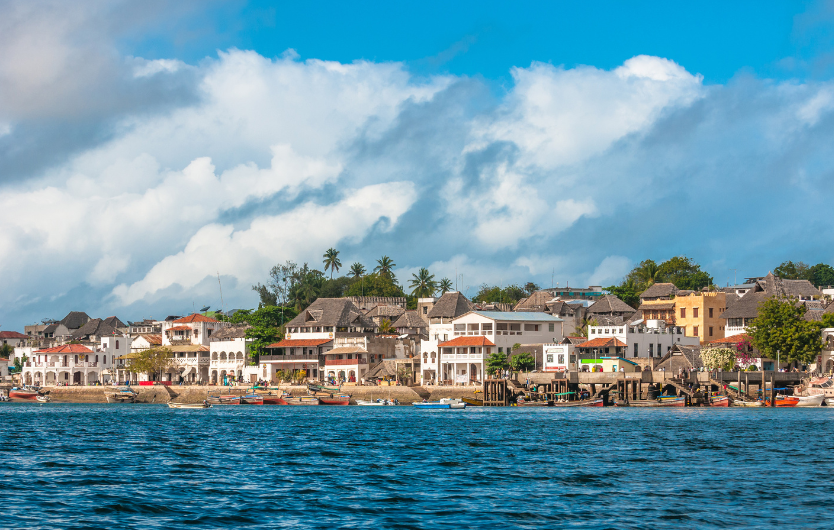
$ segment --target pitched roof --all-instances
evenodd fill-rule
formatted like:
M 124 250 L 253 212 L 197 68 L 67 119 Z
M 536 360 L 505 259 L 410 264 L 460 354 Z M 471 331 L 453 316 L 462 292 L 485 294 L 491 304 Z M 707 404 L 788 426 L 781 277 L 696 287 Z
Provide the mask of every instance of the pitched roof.
M 45 327 L 43 331 L 44 334 L 54 333 L 54 332 L 58 327 L 60 325 L 60 321 L 59 323 L 53 323 Z
M 79 338 L 92 336 L 99 337 L 117 335 L 123 335 L 101 319 L 96 318 L 88 321 L 81 327 L 71 333 L 71 337 L 75 338 Z
M 320 346 L 332 342 L 332 339 L 285 339 L 275 343 L 271 344 L 266 348 L 302 347 L 311 347 Z
M 64 325 L 71 330 L 81 328 L 84 324 L 90 320 L 90 317 L 84 312 L 72 311 L 59 322 Z
M 553 294 L 547 291 L 541 290 L 533 292 L 529 297 L 521 299 L 513 308 L 513 311 L 544 311 L 547 307 L 547 303 L 553 300 L 554 298 Z
M 114 328 L 124 328 L 128 326 L 121 321 L 117 316 L 111 316 L 104 319 L 103 318 L 104 322 Z
M 170 328 L 167 329 L 166 332 L 171 331 L 190 331 L 193 329 L 188 326 L 182 325 L 178 326 L 174 326 Z
M 15 331 L 0 331 L 0 339 L 25 339 L 30 338 L 26 335 Z
M 608 337 L 606 338 L 596 338 L 586 342 L 577 345 L 578 348 L 588 348 L 611 347 L 626 347 L 627 345 L 618 339 L 614 337 Z
M 244 338 L 247 330 L 253 326 L 246 324 L 243 325 L 231 326 L 222 328 L 213 332 L 210 338 L 213 341 L 218 340 L 240 338 Z
M 323 353 L 324 355 L 337 354 L 357 354 L 368 353 L 366 349 L 356 346 L 341 346 L 343 347 L 334 348 L 328 351 Z
M 209 317 L 196 313 L 172 321 L 178 325 L 180 323 L 185 323 L 208 322 L 219 322 L 216 319 Z
M 743 342 L 750 342 L 751 340 L 750 336 L 744 333 L 709 341 L 707 342 L 710 344 L 714 344 L 718 345 L 723 344 L 732 344 L 734 345 Z
M 305 310 L 288 323 L 286 327 L 308 327 L 315 326 L 338 327 L 349 327 L 374 328 L 374 324 L 371 320 L 363 315 L 361 310 L 348 298 L 318 298 Z
M 679 344 L 675 344 L 658 362 L 653 369 L 657 370 L 663 368 L 673 369 L 685 368 L 679 364 L 682 361 L 688 364 L 688 368 L 698 369 L 704 366 L 701 356 L 701 350 L 700 346 L 686 346 Z M 674 358 L 674 361 L 670 360 Z
M 644 300 L 641 304 L 638 309 L 642 311 L 651 310 L 675 310 L 675 301 L 649 300 Z
M 455 338 L 452 340 L 438 344 L 438 348 L 443 347 L 477 347 L 496 346 L 490 340 L 483 336 L 461 336 Z
M 176 345 L 166 346 L 165 348 L 172 352 L 176 353 L 197 352 L 205 352 L 210 351 L 210 347 L 202 345 L 186 344 L 184 345 Z
M 588 308 L 587 312 L 591 314 L 602 314 L 621 313 L 631 315 L 636 310 L 614 295 L 605 295 Z
M 470 312 L 494 320 L 523 321 L 534 321 L 557 322 L 563 321 L 562 319 L 547 313 L 530 311 L 512 312 L 490 311 L 476 311 L 478 310 Z
M 402 314 L 392 325 L 395 328 L 426 328 L 429 326 L 424 319 L 413 309 Z
M 721 314 L 720 318 L 724 319 L 737 318 L 755 318 L 758 313 L 758 306 L 773 295 L 766 292 L 748 292 L 737 301 L 728 307 L 728 309 Z
M 475 306 L 464 295 L 458 292 L 447 292 L 440 297 L 428 314 L 428 318 L 452 318 L 460 316 L 472 310 Z
M 66 345 L 58 346 L 36 351 L 35 353 L 92 353 L 91 349 L 79 344 L 68 344 Z
M 396 376 L 397 372 L 396 360 L 383 360 L 383 361 L 367 372 L 364 376 L 365 380 L 375 378 L 392 377 Z
M 370 318 L 377 317 L 398 317 L 403 314 L 406 310 L 400 306 L 383 304 L 378 304 L 378 305 L 368 310 L 364 315 Z
M 136 338 L 143 337 L 149 344 L 154 345 L 162 345 L 162 335 L 146 334 L 144 335 L 140 335 Z
M 664 298 L 670 298 L 678 292 L 677 287 L 671 283 L 655 283 L 641 293 L 640 298 L 642 300 Z

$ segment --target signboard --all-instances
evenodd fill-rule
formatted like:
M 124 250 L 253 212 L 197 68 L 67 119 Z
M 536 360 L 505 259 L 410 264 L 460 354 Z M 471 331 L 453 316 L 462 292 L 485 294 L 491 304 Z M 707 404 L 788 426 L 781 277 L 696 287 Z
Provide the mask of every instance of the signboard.
M 548 346 L 546 345 L 543 350 L 544 357 L 543 361 L 543 369 L 545 372 L 552 371 L 563 371 L 568 369 L 569 349 L 569 345 L 556 345 Z

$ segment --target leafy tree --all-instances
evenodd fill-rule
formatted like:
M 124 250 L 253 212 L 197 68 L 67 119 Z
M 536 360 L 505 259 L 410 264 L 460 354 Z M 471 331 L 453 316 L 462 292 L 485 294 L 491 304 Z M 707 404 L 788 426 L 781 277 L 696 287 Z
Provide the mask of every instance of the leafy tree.
M 296 317 L 298 313 L 293 307 L 284 307 L 268 306 L 249 312 L 237 311 L 233 317 L 233 321 L 237 323 L 248 323 L 251 327 L 246 330 L 246 338 L 254 339 L 249 346 L 249 356 L 252 363 L 256 364 L 260 355 L 264 354 L 267 346 L 276 342 L 282 338 L 284 324 Z
M 14 353 L 14 349 L 11 345 L 7 344 L 2 344 L 0 347 L 0 358 L 11 359 Z
M 323 257 L 324 271 L 326 272 L 330 269 L 330 277 L 332 280 L 333 273 L 335 269 L 336 273 L 341 267 L 341 262 L 338 257 L 339 251 L 331 247 L 324 253 Z
M 443 277 L 445 278 L 441 279 L 438 285 L 438 288 L 442 295 L 447 292 L 452 290 L 453 285 L 450 279 Z
M 152 379 L 158 379 L 159 374 L 168 370 L 173 365 L 173 359 L 171 350 L 166 347 L 156 347 L 132 354 L 127 360 L 126 369 L 130 372 L 139 374 L 143 373 L 148 375 Z
M 583 319 L 580 327 L 575 331 L 579 334 L 577 335 L 588 338 L 588 326 L 595 326 L 600 325 L 596 319 L 592 318 L 590 319 L 586 318 Z
M 400 287 L 390 277 L 377 273 L 372 273 L 361 278 L 353 282 L 347 290 L 345 296 L 369 296 L 392 297 L 404 297 L 405 295 Z
M 275 306 L 281 302 L 284 306 L 288 302 L 290 291 L 293 287 L 297 279 L 298 268 L 297 264 L 291 261 L 286 261 L 285 263 L 273 266 L 269 272 L 269 280 L 266 285 L 259 283 L 251 287 L 259 294 L 261 306 Z
M 834 267 L 823 263 L 820 263 L 809 268 L 807 274 L 807 279 L 812 282 L 814 286 L 818 287 L 830 286 L 834 286 Z
M 529 352 L 525 352 L 511 356 L 510 363 L 511 370 L 519 372 L 526 372 L 535 368 L 535 358 Z
M 662 281 L 672 283 L 680 289 L 700 290 L 713 284 L 713 278 L 701 270 L 699 265 L 686 256 L 680 256 L 671 258 L 660 265 L 657 271 L 658 281 Z
M 487 357 L 486 362 L 486 370 L 489 375 L 496 375 L 509 367 L 506 356 L 502 353 L 494 352 Z
M 765 357 L 776 359 L 778 351 L 779 358 L 789 362 L 796 361 L 803 364 L 813 363 L 823 346 L 820 331 L 821 326 L 829 324 L 831 315 L 826 315 L 822 323 L 806 321 L 804 317 L 806 309 L 805 305 L 797 304 L 794 300 L 772 297 L 760 304 L 757 317 L 748 325 L 747 331 L 752 343 Z
M 393 274 L 393 270 L 396 265 L 390 257 L 386 256 L 382 256 L 377 262 L 377 266 L 374 268 L 374 272 L 380 275 L 389 277 L 390 279 L 395 280 L 395 276 Z
M 630 272 L 627 278 L 632 280 L 636 284 L 643 286 L 644 289 L 659 281 L 660 271 L 659 273 L 659 268 L 655 261 L 648 259 L 643 261 Z
M 540 286 L 533 282 L 527 282 L 524 286 L 524 291 L 526 292 L 527 296 L 529 296 L 535 292 L 540 290 L 541 288 Z
M 627 304 L 636 309 L 640 305 L 640 300 L 639 296 L 643 291 L 638 287 L 633 278 L 627 278 L 620 286 L 609 286 L 604 289 L 611 294 L 616 296 Z
M 417 274 L 412 274 L 413 277 L 409 285 L 412 289 L 412 295 L 418 298 L 427 298 L 434 295 L 437 289 L 437 283 L 434 279 L 434 275 L 430 274 L 426 268 L 421 268 Z
M 794 280 L 801 279 L 809 279 L 809 273 L 810 267 L 803 262 L 799 261 L 795 263 L 791 261 L 784 262 L 774 269 L 774 274 L 784 279 L 790 279 Z
M 364 275 L 366 271 L 365 267 L 360 263 L 356 262 L 351 265 L 350 270 L 350 275 L 355 279 L 356 279 Z
M 17 373 L 21 372 L 24 364 L 25 363 L 29 360 L 28 356 L 24 355 L 21 356 L 14 359 L 14 368 Z
M 338 298 L 343 297 L 349 288 L 356 280 L 350 277 L 342 276 L 330 280 L 325 279 L 320 288 L 318 295 L 319 298 Z
M 388 319 L 383 319 L 380 324 L 379 329 L 379 334 L 390 334 L 394 332 L 394 327 L 393 329 L 392 322 Z
M 526 290 L 516 285 L 511 285 L 503 289 L 497 286 L 490 286 L 484 283 L 472 301 L 480 303 L 503 303 L 514 304 L 527 296 Z

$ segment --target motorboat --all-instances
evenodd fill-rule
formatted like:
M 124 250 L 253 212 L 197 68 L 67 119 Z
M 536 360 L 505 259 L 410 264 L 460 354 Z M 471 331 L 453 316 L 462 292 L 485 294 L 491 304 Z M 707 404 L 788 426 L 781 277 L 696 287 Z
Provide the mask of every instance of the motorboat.
M 775 403 L 775 407 L 796 407 L 800 401 L 798 397 L 794 397 L 782 396 L 781 395 L 776 397 Z M 765 406 L 771 406 L 771 402 L 772 401 L 768 400 L 765 402 Z
M 207 402 L 193 404 L 189 403 L 176 403 L 170 402 L 167 404 L 169 408 L 180 409 L 201 409 L 212 408 L 212 405 Z
M 737 400 L 732 403 L 732 406 L 737 407 L 760 407 L 764 404 L 760 401 L 745 401 Z
M 399 405 L 398 400 L 377 399 L 378 400 L 356 400 L 356 404 L 360 406 L 388 406 Z
M 137 393 L 128 387 L 121 387 L 113 391 L 105 391 L 105 397 L 108 403 L 135 403 L 137 398 Z
M 554 402 L 552 406 L 557 407 L 604 407 L 604 402 L 603 398 L 597 398 L 595 399 L 591 399 L 571 401 L 560 401 Z
M 207 398 L 207 403 L 215 405 L 241 405 L 241 396 L 233 395 L 209 395 Z
M 240 396 L 240 403 L 244 405 L 263 405 L 264 401 L 263 397 L 259 395 L 252 394 L 250 395 Z
M 344 406 L 349 405 L 350 401 L 350 395 L 338 395 L 336 396 L 319 396 L 318 398 L 320 405 L 337 406 Z
M 461 398 L 461 401 L 465 403 L 469 406 L 483 406 L 483 400 L 478 398 L 474 398 L 464 397 L 465 398 Z
M 444 398 L 436 402 L 425 402 L 415 403 L 411 404 L 416 408 L 421 409 L 464 409 L 468 405 L 460 399 Z
M 36 398 L 37 401 L 42 403 L 46 403 L 51 402 L 51 397 L 48 395 L 38 395 Z
M 799 407 L 817 407 L 822 406 L 823 402 L 826 401 L 824 394 L 816 394 L 818 395 L 804 396 L 792 396 L 799 400 L 796 406 Z
M 714 407 L 729 407 L 729 398 L 726 396 L 711 396 L 708 402 L 709 406 Z
M 40 395 L 37 388 L 29 387 L 24 387 L 23 388 L 13 387 L 9 392 L 9 398 L 14 399 L 32 400 L 33 402 Z

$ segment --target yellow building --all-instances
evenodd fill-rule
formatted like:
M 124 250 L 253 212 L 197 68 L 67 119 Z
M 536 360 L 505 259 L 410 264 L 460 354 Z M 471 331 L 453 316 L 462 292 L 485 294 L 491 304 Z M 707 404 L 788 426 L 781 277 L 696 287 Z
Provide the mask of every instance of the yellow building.
M 675 307 L 675 321 L 676 325 L 684 328 L 686 336 L 698 337 L 702 344 L 707 342 L 725 337 L 725 321 L 719 317 L 726 309 L 726 294 L 722 292 L 694 292 L 688 295 L 678 296 L 674 299 Z

